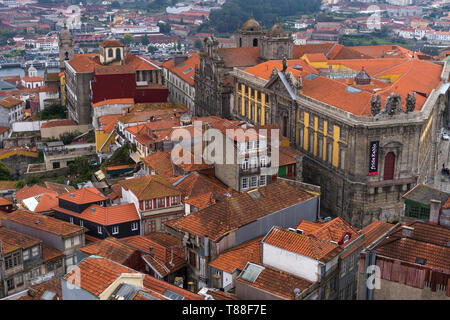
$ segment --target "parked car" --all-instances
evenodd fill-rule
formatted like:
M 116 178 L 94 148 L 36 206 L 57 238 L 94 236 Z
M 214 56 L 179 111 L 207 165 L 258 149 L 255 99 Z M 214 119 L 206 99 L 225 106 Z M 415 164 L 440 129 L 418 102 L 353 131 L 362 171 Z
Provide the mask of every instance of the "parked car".
M 442 135 L 442 139 L 445 140 L 450 140 L 450 136 L 445 132 L 443 132 Z

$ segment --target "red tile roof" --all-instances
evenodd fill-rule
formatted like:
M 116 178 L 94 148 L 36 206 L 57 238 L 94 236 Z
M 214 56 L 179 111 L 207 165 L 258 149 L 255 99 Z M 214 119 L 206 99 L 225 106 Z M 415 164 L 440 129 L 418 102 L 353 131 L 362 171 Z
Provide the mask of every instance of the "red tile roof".
M 123 204 L 106 207 L 100 206 L 95 204 L 90 206 L 81 213 L 73 212 L 59 207 L 55 207 L 54 210 L 62 212 L 73 216 L 82 219 L 106 226 L 110 225 L 114 225 L 127 222 L 140 220 L 139 215 L 134 204 L 130 203 L 126 203 L 128 204 Z
M 105 40 L 98 45 L 101 47 L 107 48 L 110 47 L 124 47 L 124 45 L 118 41 L 116 40 Z
M 57 194 L 61 194 L 69 192 L 72 192 L 76 190 L 73 186 L 62 184 L 55 183 L 47 181 L 44 181 L 44 184 L 47 189 L 57 192 Z
M 236 269 L 243 270 L 247 263 L 248 262 L 259 264 L 261 261 L 261 241 L 264 236 L 261 236 L 243 243 L 237 246 L 223 252 L 219 254 L 217 258 L 210 262 L 209 266 L 217 269 L 221 270 L 230 274 Z
M 36 285 L 32 286 L 28 289 L 28 295 L 19 298 L 19 300 L 41 300 L 42 295 L 47 291 L 53 292 L 56 294 L 53 300 L 61 300 L 62 298 L 62 292 L 61 281 L 58 277 L 54 277 L 54 278 Z
M 118 183 L 126 190 L 130 190 L 140 200 L 145 200 L 163 197 L 168 196 L 172 196 L 179 195 L 182 193 L 171 185 L 172 184 L 162 177 L 158 175 L 147 175 L 141 177 L 133 178 L 119 181 Z
M 100 106 L 107 105 L 119 104 L 134 105 L 134 99 L 132 98 L 122 98 L 120 99 L 106 99 L 93 104 L 92 107 L 95 108 Z
M 65 193 L 58 196 L 59 199 L 62 199 L 73 203 L 80 204 L 84 204 L 96 202 L 106 200 L 107 198 L 98 190 L 94 187 L 84 187 L 86 188 L 79 189 L 72 192 Z
M 313 196 L 303 190 L 284 181 L 278 181 L 263 187 L 247 192 L 238 195 L 219 202 L 211 206 L 182 218 L 176 219 L 171 222 L 171 227 L 183 231 L 187 231 L 202 237 L 208 235 L 212 241 L 217 241 L 224 235 L 233 230 L 265 216 L 285 208 L 312 198 Z M 256 194 L 256 199 L 251 198 Z
M 0 105 L 7 108 L 11 108 L 22 103 L 22 100 L 18 99 L 15 98 L 11 96 L 8 96 L 0 100 Z
M 285 250 L 297 253 L 301 255 L 315 259 L 326 263 L 338 255 L 343 249 L 339 246 L 328 241 L 317 239 L 314 237 L 283 229 L 279 227 L 274 227 L 268 234 L 263 242 Z
M 194 85 L 194 81 L 193 77 L 195 73 L 195 68 L 200 65 L 200 58 L 199 53 L 191 53 L 187 59 L 180 64 L 174 67 L 174 58 L 164 63 L 163 66 L 172 72 L 192 86 Z
M 187 197 L 191 198 L 201 196 L 207 194 L 213 194 L 217 193 L 220 194 L 224 194 L 228 193 L 228 189 L 225 185 L 215 178 L 213 178 L 197 172 L 193 172 L 184 178 L 181 182 L 177 183 L 175 187 L 183 193 L 183 197 Z
M 219 48 L 218 51 L 219 56 L 224 60 L 224 64 L 226 68 L 241 67 L 247 67 L 255 65 L 260 63 L 259 58 L 259 47 L 242 47 L 240 48 Z
M 140 57 L 130 54 L 128 54 L 125 58 L 125 63 L 130 65 L 134 67 L 136 71 L 137 70 L 159 70 L 159 66 L 158 63 L 145 57 Z
M 121 240 L 117 239 L 113 237 L 108 237 L 107 239 L 101 240 L 80 248 L 78 250 L 88 255 L 92 255 L 99 256 L 109 259 L 118 263 L 123 264 L 127 263 L 129 258 L 138 251 L 134 248 L 130 247 L 127 243 Z
M 41 129 L 43 128 L 47 128 L 63 126 L 76 126 L 77 124 L 77 122 L 73 120 L 68 120 L 68 119 L 66 120 L 53 120 L 45 122 L 41 124 Z
M 132 65 L 96 65 L 94 69 L 94 73 L 97 75 L 105 75 L 124 74 L 132 74 L 134 75 L 136 71 Z
M 144 287 L 153 291 L 160 294 L 164 294 L 166 290 L 170 290 L 171 291 L 179 294 L 183 296 L 185 301 L 186 300 L 203 300 L 203 298 L 197 294 L 191 292 L 170 284 L 164 281 L 160 280 L 157 279 L 148 275 L 146 275 L 144 279 Z
M 2 245 L 3 253 L 7 253 L 12 251 L 16 248 L 21 248 L 25 249 L 39 244 L 41 241 L 38 239 L 3 227 L 0 227 L 0 240 Z
M 48 247 L 43 244 L 42 245 L 42 256 L 44 261 L 46 262 L 60 258 L 60 259 L 64 257 L 65 256 L 63 252 L 60 251 L 50 247 Z
M 359 232 L 365 234 L 364 246 L 367 247 L 370 245 L 393 228 L 394 228 L 394 225 L 386 222 L 380 221 L 374 221 L 374 222 L 367 226 Z
M 253 283 L 238 277 L 237 280 L 249 286 L 254 287 L 283 299 L 290 300 L 295 300 L 295 295 L 294 290 L 298 288 L 302 292 L 309 288 L 313 283 L 307 280 L 282 271 L 272 268 L 265 266 L 264 268 Z
M 6 199 L 5 198 L 0 196 L 0 206 L 6 206 L 14 204 L 10 201 Z
M 2 220 L 9 220 L 21 224 L 25 225 L 31 228 L 40 230 L 57 235 L 63 237 L 70 236 L 79 233 L 84 233 L 88 230 L 86 228 L 79 226 L 54 218 L 40 214 L 34 213 L 30 211 L 22 209 L 23 210 L 17 210 L 6 215 L 2 217 Z

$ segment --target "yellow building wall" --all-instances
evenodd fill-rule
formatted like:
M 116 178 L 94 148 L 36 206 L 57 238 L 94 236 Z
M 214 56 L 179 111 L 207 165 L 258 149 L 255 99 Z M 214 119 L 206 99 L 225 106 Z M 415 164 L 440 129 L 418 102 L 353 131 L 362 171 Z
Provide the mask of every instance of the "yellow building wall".
M 107 133 L 102 130 L 97 130 L 96 129 L 95 134 L 96 152 L 100 152 L 99 151 L 102 146 L 107 140 L 110 135 L 110 133 Z M 115 141 L 116 133 L 112 133 L 111 137 L 108 142 L 109 143 L 106 143 L 103 149 L 105 149 L 106 150 L 110 144 L 111 144 Z
M 305 124 L 304 128 L 303 145 L 304 146 L 303 148 L 304 150 L 308 150 L 309 139 L 308 138 L 308 133 L 309 127 L 308 129 L 309 123 L 309 113 L 304 112 L 304 124 Z
M 66 101 L 65 84 L 65 79 L 64 72 L 60 77 L 61 93 L 61 103 L 64 107 L 66 105 Z
M 334 125 L 333 132 L 334 143 L 333 144 L 333 150 L 332 165 L 336 167 L 338 167 L 339 163 L 339 146 L 338 142 L 340 137 L 340 129 L 338 126 Z
M 255 106 L 259 103 L 261 104 L 261 120 L 260 124 L 265 126 L 266 122 L 265 115 L 266 107 L 271 108 L 266 105 L 266 95 L 261 91 L 261 99 L 262 100 L 258 101 L 257 96 L 258 91 L 255 88 L 255 95 L 252 99 L 251 94 L 251 87 L 247 87 L 243 84 L 241 84 L 241 90 L 236 90 L 237 93 L 236 96 L 237 101 L 236 102 L 238 107 L 238 99 L 241 99 L 241 105 L 242 107 L 241 112 L 241 116 L 245 116 L 245 97 L 247 97 L 249 101 L 247 108 L 247 113 L 250 117 L 251 110 L 251 106 L 250 102 L 253 101 L 255 102 Z M 253 118 L 256 124 L 257 114 L 257 107 L 255 107 L 254 113 Z M 239 89 L 239 83 L 236 88 Z

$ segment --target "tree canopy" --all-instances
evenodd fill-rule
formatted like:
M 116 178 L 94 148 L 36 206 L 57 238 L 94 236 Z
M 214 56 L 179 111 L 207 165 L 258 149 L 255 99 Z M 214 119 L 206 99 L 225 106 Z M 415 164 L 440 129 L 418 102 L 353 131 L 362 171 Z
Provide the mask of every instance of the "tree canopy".
M 200 32 L 205 32 L 232 33 L 236 31 L 239 26 L 249 19 L 251 13 L 253 13 L 255 19 L 263 26 L 270 28 L 275 22 L 277 17 L 283 17 L 301 14 L 307 14 L 317 12 L 321 4 L 321 0 L 228 0 L 221 9 L 211 11 L 209 21 L 202 24 L 199 29 Z
M 11 175 L 11 173 L 7 166 L 4 163 L 0 162 L 0 180 L 9 180 Z

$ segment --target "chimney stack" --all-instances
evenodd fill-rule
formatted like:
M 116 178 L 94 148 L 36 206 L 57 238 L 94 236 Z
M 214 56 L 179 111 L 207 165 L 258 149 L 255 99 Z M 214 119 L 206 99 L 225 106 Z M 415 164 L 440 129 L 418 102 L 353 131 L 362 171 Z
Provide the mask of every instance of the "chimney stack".
M 402 228 L 402 236 L 405 237 L 412 238 L 414 234 L 414 228 L 409 226 L 403 225 Z
M 441 201 L 439 200 L 430 199 L 430 208 L 429 223 L 438 225 L 439 223 L 439 218 L 441 205 Z

